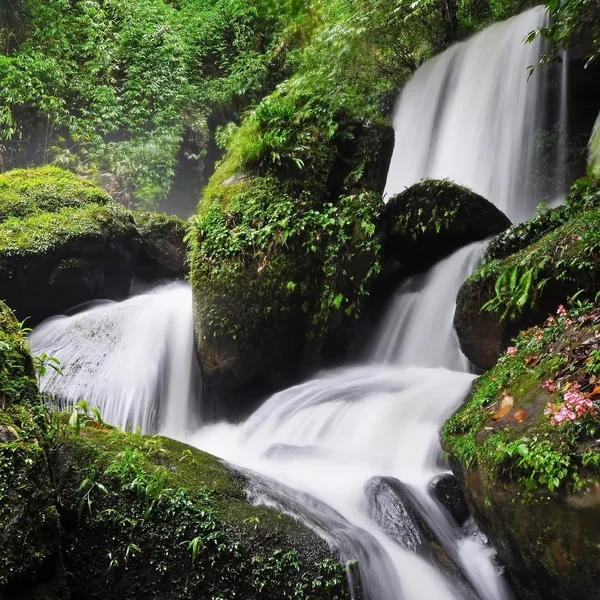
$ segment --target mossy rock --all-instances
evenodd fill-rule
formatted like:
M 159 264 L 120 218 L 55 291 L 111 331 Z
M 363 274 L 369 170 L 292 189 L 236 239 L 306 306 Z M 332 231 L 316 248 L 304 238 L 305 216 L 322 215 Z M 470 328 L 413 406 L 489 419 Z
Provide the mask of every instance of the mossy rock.
M 385 229 L 384 247 L 387 256 L 393 257 L 407 269 L 414 271 L 422 271 L 460 247 L 476 241 L 482 240 L 506 230 L 511 224 L 507 217 L 489 201 L 467 188 L 446 180 L 424 180 L 391 197 L 387 204 L 383 217 Z
M 37 168 L 12 170 L 0 175 L 0 222 L 12 217 L 23 217 L 48 212 L 56 212 L 68 207 L 75 208 L 80 208 L 89 204 L 105 204 L 111 202 L 111 198 L 100 188 L 89 181 L 77 176 L 71 172 L 55 167 L 48 166 Z
M 237 597 L 258 600 L 309 598 L 328 600 L 348 598 L 345 570 L 332 556 L 326 544 L 306 527 L 271 509 L 251 506 L 246 500 L 244 478 L 230 471 L 216 458 L 167 438 L 124 433 L 96 424 L 82 428 L 80 433 L 69 431 L 56 447 L 54 461 L 61 503 L 64 560 L 73 596 L 90 600 L 122 600 L 144 598 L 162 600 L 229 598 Z
M 541 326 L 524 331 L 494 368 L 478 379 L 465 403 L 445 424 L 442 430 L 442 443 L 476 520 L 489 536 L 503 561 L 528 598 L 572 600 L 600 596 L 600 447 L 596 438 L 600 427 L 597 380 L 600 331 L 600 309 L 586 303 L 574 303 L 575 308 L 568 312 L 562 307 Z
M 36 322 L 80 302 L 97 298 L 123 298 L 128 294 L 140 243 L 136 227 L 130 211 L 111 201 L 103 205 L 90 204 L 80 208 L 64 208 L 55 212 L 47 212 L 20 218 L 9 218 L 0 224 L 0 295 L 17 313 L 20 318 L 30 317 Z
M 260 394 L 290 382 L 304 369 L 319 367 L 329 354 L 339 357 L 347 350 L 348 340 L 380 266 L 379 219 L 383 206 L 381 194 L 384 182 L 381 171 L 386 169 L 391 149 L 387 143 L 393 132 L 388 124 L 343 123 L 344 132 L 329 138 L 312 120 L 302 126 L 303 154 L 294 160 L 281 158 L 273 163 L 253 150 L 243 161 L 240 155 L 249 154 L 250 141 L 260 136 L 260 124 L 251 120 L 242 126 L 224 162 L 218 167 L 204 193 L 196 218 L 192 220 L 191 280 L 194 297 L 196 347 L 207 386 L 220 394 L 261 378 L 266 383 Z
M 550 310 L 561 303 L 565 303 L 568 297 L 579 292 L 581 298 L 594 297 L 598 289 L 600 275 L 600 210 L 594 209 L 576 215 L 563 225 L 551 231 L 529 246 L 501 260 L 497 259 L 488 262 L 468 279 L 459 290 L 454 322 L 463 352 L 472 363 L 484 370 L 492 367 L 503 349 L 520 330 L 543 321 Z
M 537 241 L 545 234 L 559 227 L 578 214 L 585 211 L 600 207 L 600 184 L 588 178 L 584 178 L 577 181 L 572 187 L 563 204 L 558 207 L 550 209 L 539 208 L 537 213 L 532 219 L 514 225 L 507 230 L 494 237 L 486 250 L 484 257 L 484 263 L 497 259 L 503 259 L 523 249 Z
M 40 600 L 66 598 L 66 587 L 61 559 L 60 529 L 55 492 L 48 468 L 47 415 L 39 403 L 37 385 L 34 375 L 33 363 L 26 340 L 25 331 L 5 304 L 0 301 L 0 597 L 18 600 Z
M 146 280 L 155 280 L 163 278 L 182 278 L 188 273 L 187 260 L 187 248 L 184 240 L 186 232 L 185 223 L 177 217 L 164 214 L 145 212 L 134 212 L 135 223 L 142 241 L 142 246 L 136 269 L 136 274 Z

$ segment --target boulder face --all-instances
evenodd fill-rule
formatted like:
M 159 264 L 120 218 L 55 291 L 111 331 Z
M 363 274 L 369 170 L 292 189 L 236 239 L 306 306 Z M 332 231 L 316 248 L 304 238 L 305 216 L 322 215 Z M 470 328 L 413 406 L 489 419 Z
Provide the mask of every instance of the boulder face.
M 482 240 L 506 230 L 511 224 L 508 218 L 489 201 L 467 188 L 446 180 L 424 180 L 391 197 L 386 206 L 383 217 L 385 231 L 384 248 L 386 255 L 392 257 L 410 271 L 417 272 L 425 270 L 455 250 L 472 242 Z
M 184 240 L 186 231 L 184 222 L 178 217 L 148 212 L 136 212 L 133 217 L 142 241 L 141 251 L 136 266 L 136 275 L 142 279 L 152 281 L 162 278 L 174 279 L 185 277 L 188 271 L 187 262 L 187 248 Z
M 502 351 L 520 330 L 544 321 L 548 313 L 561 303 L 565 303 L 569 295 L 579 292 L 581 297 L 593 297 L 596 292 L 600 268 L 597 251 L 600 238 L 598 231 L 600 222 L 600 187 L 586 180 L 578 183 L 565 204 L 555 216 L 534 219 L 530 231 L 537 231 L 531 244 L 502 258 L 490 259 L 464 283 L 458 293 L 454 324 L 463 352 L 476 367 L 485 370 L 492 367 Z M 502 242 L 490 244 L 497 256 L 505 256 L 512 244 L 506 234 L 501 236 Z
M 387 124 L 344 123 L 343 128 L 353 134 L 325 139 L 322 129 L 312 122 L 305 125 L 310 143 L 294 161 L 269 162 L 268 158 L 247 157 L 241 170 L 235 142 L 205 191 L 192 227 L 191 281 L 194 296 L 195 336 L 197 351 L 209 393 L 218 393 L 221 408 L 229 403 L 223 394 L 260 380 L 260 395 L 292 381 L 304 370 L 319 367 L 329 356 L 342 357 L 369 289 L 380 268 L 379 216 L 383 208 L 381 194 L 391 153 L 392 128 Z M 243 124 L 238 138 L 242 141 L 257 134 L 251 122 Z
M 578 300 L 569 311 L 561 305 L 545 323 L 522 332 L 494 368 L 480 378 L 465 403 L 445 424 L 442 430 L 442 443 L 476 521 L 491 539 L 500 557 L 527 598 L 572 600 L 600 596 L 600 502 L 597 495 L 600 482 L 600 447 L 597 440 L 600 406 L 597 382 L 599 348 L 600 306 Z

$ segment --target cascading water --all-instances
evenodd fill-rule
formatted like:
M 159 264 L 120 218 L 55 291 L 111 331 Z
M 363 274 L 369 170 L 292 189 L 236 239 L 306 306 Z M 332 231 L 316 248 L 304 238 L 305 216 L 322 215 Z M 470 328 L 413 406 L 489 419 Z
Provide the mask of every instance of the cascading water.
M 121 302 L 105 301 L 74 315 L 54 317 L 37 327 L 30 337 L 33 354 L 44 352 L 61 360 L 62 376 L 52 371 L 44 379 L 44 390 L 56 396 L 59 403 L 73 405 L 84 398 L 91 406 L 100 406 L 104 420 L 122 427 L 140 428 L 144 431 L 153 431 L 160 428 L 168 432 L 180 432 L 196 423 L 192 400 L 198 398 L 200 377 L 195 357 L 193 338 L 191 291 L 187 284 L 173 283 Z
M 534 180 L 533 174 L 542 157 L 533 136 L 546 124 L 547 116 L 543 94 L 544 70 L 536 69 L 528 79 L 527 67 L 538 64 L 544 44 L 539 38 L 529 45 L 522 40 L 533 30 L 546 23 L 548 16 L 542 8 L 534 8 L 502 23 L 495 24 L 465 42 L 457 44 L 421 67 L 403 89 L 394 117 L 396 143 L 385 191 L 388 197 L 426 177 L 448 178 L 471 188 L 491 201 L 511 219 L 519 221 L 531 217 L 543 192 Z M 546 190 L 552 198 L 561 190 Z M 566 119 L 566 109 L 561 109 L 559 118 Z M 560 124 L 559 131 L 564 131 L 564 124 Z
M 427 367 L 443 367 L 462 372 L 468 372 L 471 368 L 469 362 L 459 349 L 453 325 L 455 302 L 440 303 L 440 298 L 455 298 L 462 283 L 475 269 L 479 263 L 486 246 L 485 241 L 464 247 L 436 265 L 425 275 L 408 278 L 400 287 L 394 296 L 391 309 L 387 313 L 380 326 L 372 348 L 372 361 L 381 364 L 393 364 L 401 366 L 417 365 Z
M 430 479 L 444 470 L 438 436 L 443 421 L 460 405 L 474 378 L 455 341 L 452 323 L 456 291 L 478 262 L 484 245 L 476 244 L 456 252 L 425 275 L 405 282 L 390 306 L 364 365 L 327 373 L 273 396 L 243 424 L 210 424 L 190 433 L 197 396 L 190 289 L 183 283 L 165 287 L 120 303 L 105 303 L 70 317 L 59 317 L 39 326 L 32 336 L 33 350 L 60 357 L 66 375 L 46 377 L 44 387 L 69 404 L 83 398 L 100 407 L 106 421 L 166 432 L 251 471 L 251 498 L 293 514 L 329 539 L 344 559 L 358 557 L 365 600 L 479 599 L 502 600 L 512 597 L 490 561 L 490 548 L 476 542 L 428 494 Z M 528 175 L 539 159 L 530 140 L 543 119 L 536 73 L 528 83 L 526 68 L 538 62 L 542 42 L 524 46 L 521 39 L 545 21 L 544 13 L 535 8 L 455 46 L 422 67 L 404 89 L 396 111 L 396 148 L 386 187 L 390 195 L 426 176 L 447 177 L 468 185 L 491 200 L 515 220 L 531 215 L 538 197 Z M 443 548 L 444 559 L 437 558 L 406 508 L 410 503 Z M 405 500 L 377 492 L 384 486 L 405 491 Z M 391 513 L 396 520 L 393 528 L 386 527 Z

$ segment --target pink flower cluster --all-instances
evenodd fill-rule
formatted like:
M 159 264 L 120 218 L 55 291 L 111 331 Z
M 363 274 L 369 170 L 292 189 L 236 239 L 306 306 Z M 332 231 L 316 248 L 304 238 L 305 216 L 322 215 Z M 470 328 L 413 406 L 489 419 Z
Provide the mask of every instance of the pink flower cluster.
M 564 316 L 568 313 L 567 312 L 564 306 L 562 304 L 558 306 L 557 310 L 557 314 L 560 316 Z
M 564 404 L 549 403 L 545 409 L 544 414 L 550 416 L 552 424 L 559 425 L 566 421 L 573 421 L 578 417 L 584 417 L 592 411 L 594 406 L 591 400 L 580 393 L 578 384 L 574 384 L 563 396 Z M 556 384 L 549 379 L 541 386 L 551 392 L 556 392 Z
M 518 351 L 517 347 L 513 346 L 509 347 L 508 347 L 506 351 L 507 355 L 512 356 L 516 355 Z

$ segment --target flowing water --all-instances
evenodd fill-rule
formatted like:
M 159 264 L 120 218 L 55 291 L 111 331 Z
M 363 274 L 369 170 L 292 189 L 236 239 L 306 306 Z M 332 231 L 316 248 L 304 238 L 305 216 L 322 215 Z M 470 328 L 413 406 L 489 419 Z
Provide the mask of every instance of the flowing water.
M 145 431 L 160 429 L 171 432 L 180 432 L 195 425 L 196 414 L 192 407 L 198 402 L 200 377 L 194 351 L 191 291 L 187 284 L 173 283 L 121 302 L 103 301 L 72 316 L 58 316 L 48 320 L 35 329 L 30 338 L 33 354 L 45 352 L 61 360 L 62 376 L 51 370 L 44 380 L 44 388 L 58 397 L 59 402 L 73 404 L 85 398 L 91 406 L 101 407 L 103 419 L 108 422 Z
M 457 44 L 421 67 L 403 89 L 394 117 L 396 144 L 386 187 L 388 197 L 426 177 L 447 178 L 468 186 L 491 201 L 511 219 L 519 221 L 531 217 L 542 194 L 541 186 L 535 182 L 534 174 L 541 158 L 535 136 L 548 121 L 545 82 L 546 71 L 537 68 L 529 79 L 527 67 L 537 64 L 544 44 L 539 38 L 532 44 L 521 43 L 527 34 L 546 22 L 548 17 L 542 8 L 534 8 L 502 23 L 495 24 L 465 42 Z M 561 108 L 557 117 L 566 120 L 566 96 L 559 90 Z M 544 190 L 553 198 L 559 190 Z M 563 78 L 561 88 L 566 90 L 566 82 Z M 565 154 L 559 146 L 556 155 Z M 558 128 L 564 132 L 564 124 Z
M 34 352 L 46 352 L 62 360 L 65 375 L 47 375 L 43 386 L 64 404 L 73 404 L 82 398 L 99 407 L 106 421 L 170 434 L 227 460 L 250 477 L 249 499 L 274 506 L 301 520 L 327 538 L 343 560 L 357 558 L 365 600 L 469 599 L 506 600 L 512 596 L 491 561 L 493 550 L 464 531 L 428 493 L 431 478 L 447 470 L 440 448 L 439 429 L 446 418 L 461 404 L 474 378 L 456 343 L 452 326 L 455 293 L 480 259 L 483 244 L 475 244 L 457 251 L 424 275 L 404 282 L 391 302 L 362 365 L 326 373 L 272 396 L 243 424 L 220 423 L 194 427 L 195 409 L 200 401 L 199 375 L 193 350 L 191 296 L 186 284 L 168 285 L 119 303 L 109 302 L 92 306 L 74 315 L 55 318 L 39 326 L 31 337 Z M 530 216 L 537 201 L 537 187 L 530 176 L 541 159 L 531 138 L 546 118 L 539 73 L 527 80 L 527 66 L 537 63 L 542 43 L 520 44 L 528 32 L 545 22 L 545 13 L 535 8 L 507 22 L 493 26 L 468 41 L 456 45 L 420 68 L 402 92 L 395 114 L 396 147 L 387 183 L 387 194 L 394 193 L 426 176 L 447 177 L 468 185 L 491 200 L 514 220 Z M 434 553 L 430 535 L 443 547 L 443 558 Z M 566 97 L 561 95 L 560 114 L 566 110 Z

